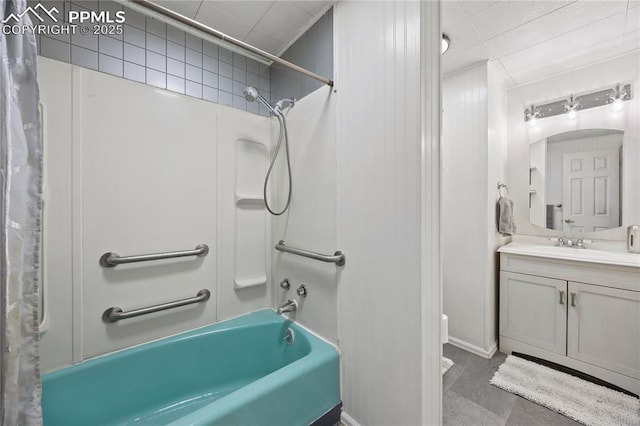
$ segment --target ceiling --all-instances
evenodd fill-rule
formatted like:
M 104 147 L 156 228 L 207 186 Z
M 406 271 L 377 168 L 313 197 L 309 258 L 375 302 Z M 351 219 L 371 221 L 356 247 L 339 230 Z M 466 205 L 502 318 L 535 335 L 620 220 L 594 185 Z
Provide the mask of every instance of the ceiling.
M 591 0 L 519 1 L 466 1 L 444 0 L 442 8 L 442 28 L 451 40 L 450 48 L 443 57 L 442 70 L 445 75 L 456 71 L 483 60 L 495 61 L 504 72 L 510 86 L 536 80 L 625 53 L 640 49 L 640 0 L 615 0 L 597 1 Z
M 640 49 L 640 0 L 516 0 L 490 1 L 474 0 L 468 1 L 442 0 L 442 28 L 451 40 L 450 50 L 443 56 L 442 70 L 445 75 L 459 70 L 483 60 L 493 60 L 504 72 L 509 86 L 536 80 L 635 50 Z M 281 54 L 331 7 L 334 0 L 154 0 L 153 1 L 275 55 Z
M 233 1 L 209 0 L 151 0 L 156 3 L 189 17 L 226 34 L 275 55 L 279 55 L 322 16 L 332 6 L 333 0 L 301 0 L 297 1 L 287 0 L 237 0 Z

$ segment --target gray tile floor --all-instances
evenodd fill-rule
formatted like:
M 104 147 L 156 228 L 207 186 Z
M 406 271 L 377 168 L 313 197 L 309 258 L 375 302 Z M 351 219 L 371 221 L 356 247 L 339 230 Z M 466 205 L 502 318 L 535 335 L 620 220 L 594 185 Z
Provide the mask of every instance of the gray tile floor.
M 454 361 L 454 366 L 443 376 L 443 425 L 448 426 L 477 426 L 486 425 L 533 426 L 546 425 L 559 426 L 580 425 L 572 420 L 551 410 L 493 386 L 488 383 L 507 356 L 498 352 L 490 361 L 446 343 L 443 348 L 444 356 Z

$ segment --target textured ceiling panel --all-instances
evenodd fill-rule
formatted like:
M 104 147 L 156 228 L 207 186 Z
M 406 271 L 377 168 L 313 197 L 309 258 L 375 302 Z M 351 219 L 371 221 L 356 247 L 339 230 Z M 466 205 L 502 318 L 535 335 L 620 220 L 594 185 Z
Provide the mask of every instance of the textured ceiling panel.
M 258 1 L 204 1 L 199 9 L 195 19 L 200 22 L 233 37 L 244 40 L 262 17 L 274 2 Z
M 174 0 L 170 1 L 160 0 L 154 0 L 154 2 L 160 5 L 193 19 L 195 16 L 202 2 L 201 0 Z
M 453 41 L 451 44 L 447 55 L 466 50 L 479 44 L 483 43 L 483 39 L 477 31 L 474 26 L 469 23 L 468 18 L 449 27 L 445 32 L 452 41 L 455 40 L 455 44 Z
M 640 1 L 634 5 L 634 8 L 628 10 L 625 24 L 625 28 L 624 33 L 627 34 L 640 29 Z
M 547 14 L 555 10 L 570 4 L 572 2 L 557 0 L 552 1 L 506 1 L 497 3 L 475 15 L 470 18 L 472 22 L 485 40 L 489 39 Z
M 486 42 L 493 50 L 497 56 L 504 56 L 557 37 L 621 12 L 626 10 L 627 1 L 611 1 L 607 2 L 585 1 L 580 1 L 571 4 L 514 29 L 501 34 Z
M 473 0 L 469 1 L 457 1 L 468 16 L 472 16 L 499 2 L 497 1 L 475 1 Z M 444 0 L 448 2 L 452 0 Z
M 306 11 L 308 13 L 314 16 L 319 16 L 325 13 L 328 7 L 331 2 L 314 0 L 295 0 L 290 3 L 292 3 Z
M 273 38 L 280 41 L 281 45 L 280 48 L 284 47 L 287 43 L 296 38 L 300 35 L 303 27 L 299 23 L 309 23 L 314 17 L 293 3 L 285 1 L 276 1 L 273 5 L 256 25 L 255 30 L 269 35 Z
M 497 2 L 460 2 L 453 0 L 444 0 L 448 3 L 443 8 L 443 31 L 451 38 L 451 49 L 443 56 L 442 69 L 444 74 L 451 73 L 483 60 L 490 60 L 498 62 L 510 79 L 510 85 L 523 83 L 580 67 L 621 54 L 640 49 L 640 0 L 626 0 L 530 1 L 508 0 Z M 465 16 L 460 16 L 461 9 Z
M 594 46 L 601 42 L 622 36 L 625 14 L 623 12 L 592 24 L 523 50 L 517 52 L 511 55 L 501 58 L 501 61 L 509 70 L 514 72 L 526 68 L 547 63 L 561 62 L 575 53 L 584 51 L 591 46 Z
M 467 15 L 462 7 L 461 8 L 460 2 L 454 1 L 446 1 L 441 4 L 442 12 L 441 10 L 442 24 L 443 27 L 447 27 L 466 19 Z
M 279 52 L 284 44 L 284 42 L 280 39 L 274 38 L 271 34 L 265 33 L 259 30 L 254 29 L 245 40 L 248 43 L 262 50 L 269 52 Z
M 285 47 L 289 45 L 324 14 L 332 6 L 332 0 L 217 0 L 186 0 L 180 1 L 152 0 L 155 2 L 235 38 L 248 42 L 272 54 L 279 54 Z

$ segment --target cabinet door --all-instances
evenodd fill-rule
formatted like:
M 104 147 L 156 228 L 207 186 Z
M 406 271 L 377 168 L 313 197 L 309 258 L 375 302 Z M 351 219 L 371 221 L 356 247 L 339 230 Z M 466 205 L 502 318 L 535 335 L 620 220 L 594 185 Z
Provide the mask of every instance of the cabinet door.
M 635 378 L 640 380 L 640 292 L 624 290 L 573 282 L 569 282 L 568 333 L 568 356 L 575 359 L 595 365 Z
M 500 277 L 500 334 L 518 341 L 561 354 L 566 356 L 566 329 L 567 281 L 502 271 Z

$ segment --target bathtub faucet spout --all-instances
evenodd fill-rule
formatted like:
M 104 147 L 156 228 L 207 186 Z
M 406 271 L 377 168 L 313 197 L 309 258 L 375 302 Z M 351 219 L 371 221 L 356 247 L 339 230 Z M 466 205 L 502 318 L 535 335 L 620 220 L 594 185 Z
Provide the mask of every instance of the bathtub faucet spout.
M 277 308 L 277 312 L 279 315 L 284 313 L 296 311 L 298 306 L 297 301 L 290 299 L 285 303 Z

